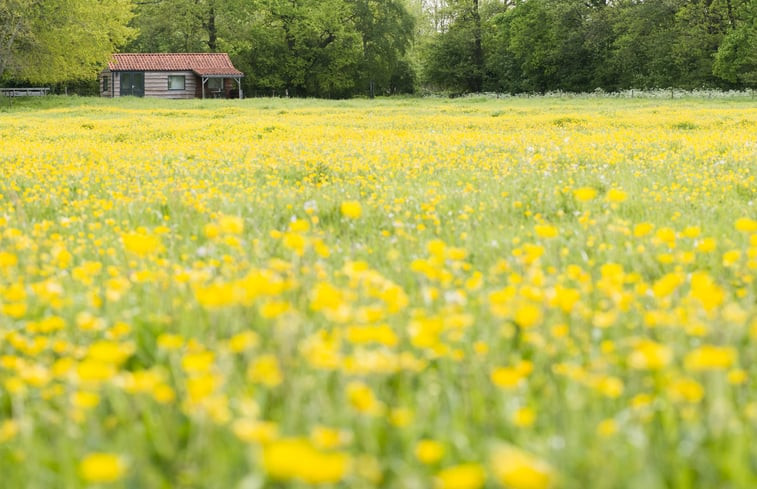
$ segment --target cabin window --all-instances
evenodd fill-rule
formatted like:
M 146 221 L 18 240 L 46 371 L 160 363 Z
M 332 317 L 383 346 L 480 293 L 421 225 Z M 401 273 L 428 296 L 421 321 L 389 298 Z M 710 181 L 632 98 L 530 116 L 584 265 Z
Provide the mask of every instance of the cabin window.
M 102 88 L 103 92 L 107 92 L 109 89 L 109 77 L 107 76 L 103 76 L 102 81 Z
M 168 90 L 185 90 L 185 75 L 168 75 Z
M 219 90 L 223 89 L 223 78 L 210 78 L 207 82 L 207 87 L 212 90 Z

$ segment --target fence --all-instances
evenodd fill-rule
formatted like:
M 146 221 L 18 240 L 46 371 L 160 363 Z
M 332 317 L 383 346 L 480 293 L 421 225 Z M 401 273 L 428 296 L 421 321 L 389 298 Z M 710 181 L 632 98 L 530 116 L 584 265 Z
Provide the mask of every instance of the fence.
M 0 88 L 0 94 L 10 97 L 37 96 L 45 96 L 49 94 L 50 88 L 45 87 L 43 88 Z

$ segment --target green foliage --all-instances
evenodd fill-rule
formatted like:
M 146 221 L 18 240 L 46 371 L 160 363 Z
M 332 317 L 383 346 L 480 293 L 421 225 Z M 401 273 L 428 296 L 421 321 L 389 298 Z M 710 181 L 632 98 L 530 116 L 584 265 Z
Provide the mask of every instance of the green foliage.
M 757 87 L 757 4 L 751 4 L 744 9 L 745 19 L 726 35 L 718 50 L 714 64 L 714 74 L 726 80 L 754 88 Z
M 624 87 L 638 87 L 643 88 L 672 86 L 679 75 L 674 70 L 675 65 L 671 57 L 671 46 L 674 41 L 673 31 L 675 16 L 675 7 L 668 1 L 633 4 L 619 10 L 617 18 L 614 24 L 617 36 L 613 44 L 613 52 L 611 60 L 620 78 L 620 85 Z
M 251 51 L 241 53 L 242 57 L 250 56 L 253 76 L 257 78 L 256 69 L 260 62 L 271 70 L 260 74 L 264 77 L 254 79 L 256 88 L 286 90 L 292 95 L 335 96 L 352 89 L 352 81 L 346 73 L 357 64 L 359 53 L 359 40 L 356 34 L 345 28 L 344 22 L 348 14 L 344 2 L 330 0 L 308 6 L 299 2 L 271 2 L 263 13 L 263 22 L 255 27 Z
M 484 60 L 482 42 L 482 25 L 481 14 L 478 0 L 457 0 L 450 3 L 446 13 L 450 24 L 442 31 L 436 34 L 428 49 L 425 70 L 426 81 L 438 87 L 449 89 L 460 92 L 480 92 L 483 86 Z
M 140 5 L 133 24 L 141 33 L 128 48 L 135 51 L 181 52 L 222 50 L 230 53 L 236 65 L 246 73 L 245 92 L 252 94 L 287 94 L 295 96 L 343 97 L 358 93 L 367 93 L 371 80 L 378 92 L 413 91 L 414 75 L 405 56 L 413 36 L 414 19 L 408 12 L 402 0 L 383 1 L 373 0 L 318 0 L 314 1 L 280 0 L 249 2 L 230 0 L 163 0 Z
M 374 87 L 370 90 L 384 92 L 413 92 L 414 75 L 410 66 L 405 57 L 413 37 L 414 19 L 408 12 L 402 0 L 350 0 L 354 21 L 354 26 L 360 37 L 362 48 L 362 56 L 358 72 L 358 87 Z
M 212 14 L 216 14 L 216 1 L 176 0 L 166 1 L 143 2 L 138 5 L 133 25 L 139 29 L 139 35 L 126 47 L 126 51 L 143 52 L 201 52 L 209 49 L 209 37 L 207 32 L 208 20 Z M 225 6 L 227 2 L 217 2 Z
M 748 11 L 756 9 L 751 2 L 736 0 L 690 1 L 686 0 L 634 1 L 529 0 L 484 3 L 480 9 L 483 52 L 484 89 L 504 92 L 591 91 L 597 88 L 610 91 L 634 88 L 654 88 L 675 87 L 688 89 L 706 87 L 728 88 L 749 86 L 755 50 L 752 38 L 757 37 L 757 30 Z M 449 1 L 450 22 L 432 36 L 424 63 L 428 81 L 435 86 L 451 90 L 473 91 L 465 83 L 465 74 L 477 70 L 470 47 L 475 35 L 464 15 L 455 10 L 458 1 Z
M 132 15 L 132 6 L 130 0 L 114 0 L 106 3 L 98 0 L 47 0 L 43 1 L 25 0 L 0 0 L 0 77 L 6 71 L 15 79 L 35 83 L 48 83 L 92 79 L 103 66 L 116 47 L 124 44 L 135 32 L 126 26 Z
M 748 0 L 495 0 L 116 0 L 108 3 L 100 0 L 0 0 L 0 75 L 17 83 L 70 83 L 77 80 L 92 80 L 114 50 L 137 52 L 227 52 L 246 75 L 243 88 L 247 94 L 334 97 L 415 92 L 420 78 L 428 89 L 462 93 L 489 91 L 516 93 L 670 88 L 744 88 L 757 86 L 757 4 Z

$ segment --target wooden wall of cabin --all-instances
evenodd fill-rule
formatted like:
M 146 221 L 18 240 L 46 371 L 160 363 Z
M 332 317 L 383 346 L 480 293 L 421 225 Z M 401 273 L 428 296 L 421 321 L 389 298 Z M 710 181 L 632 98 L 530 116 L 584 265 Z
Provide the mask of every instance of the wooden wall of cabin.
M 198 79 L 194 73 L 190 71 L 182 72 L 149 72 L 144 72 L 144 96 L 174 99 L 189 99 L 194 98 L 197 85 L 198 85 Z M 100 92 L 102 97 L 120 97 L 120 72 L 102 72 L 100 79 Z M 168 89 L 168 79 L 169 75 L 177 75 L 185 77 L 185 86 L 183 90 Z M 102 76 L 109 76 L 109 91 L 103 91 Z
M 190 71 L 176 72 L 149 72 L 144 72 L 144 96 L 174 99 L 181 99 L 202 98 L 202 85 L 201 78 Z M 120 72 L 103 71 L 99 77 L 99 89 L 101 97 L 120 97 Z M 225 98 L 237 98 L 239 86 L 234 78 L 223 78 L 223 89 Z M 168 79 L 169 75 L 185 76 L 185 85 L 184 90 L 168 90 Z M 103 77 L 109 77 L 107 92 L 103 90 Z M 206 87 L 206 98 L 212 98 L 212 91 Z
M 174 99 L 190 99 L 195 97 L 196 89 L 199 80 L 194 73 L 190 71 L 162 72 L 148 72 L 144 73 L 144 91 L 145 97 L 156 97 Z M 185 85 L 183 90 L 169 90 L 168 85 L 168 79 L 169 75 L 173 76 L 176 75 L 185 77 Z

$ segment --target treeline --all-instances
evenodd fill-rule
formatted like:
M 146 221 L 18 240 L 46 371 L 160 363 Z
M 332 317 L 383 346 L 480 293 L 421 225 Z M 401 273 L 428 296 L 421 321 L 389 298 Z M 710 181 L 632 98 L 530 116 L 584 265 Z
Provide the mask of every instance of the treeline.
M 92 80 L 112 52 L 228 52 L 237 67 L 245 72 L 244 87 L 246 94 L 333 97 L 416 92 L 420 89 L 456 93 L 491 91 L 514 93 L 528 92 L 612 90 L 662 88 L 757 88 L 757 2 L 750 0 L 138 0 L 0 0 L 0 80 L 45 83 L 70 83 L 84 79 Z
M 442 29 L 430 39 L 424 62 L 425 81 L 439 88 L 464 92 L 481 90 L 502 92 L 589 91 L 599 88 L 608 91 L 637 88 L 745 88 L 757 85 L 757 2 L 750 0 L 522 0 L 518 1 L 452 0 L 447 7 Z

